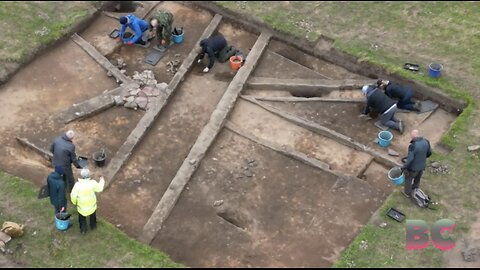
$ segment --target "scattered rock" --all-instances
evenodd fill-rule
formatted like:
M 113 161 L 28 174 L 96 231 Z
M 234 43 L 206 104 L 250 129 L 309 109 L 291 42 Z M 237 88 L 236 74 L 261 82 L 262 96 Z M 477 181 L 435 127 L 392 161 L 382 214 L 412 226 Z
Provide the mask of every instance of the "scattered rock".
M 437 174 L 448 174 L 449 172 L 448 166 L 447 165 L 443 165 L 438 162 L 435 162 L 431 164 L 431 172 Z
M 131 101 L 127 101 L 126 103 L 125 101 L 124 107 L 133 109 L 137 109 L 137 103 L 136 103 L 133 101 L 129 102 Z
M 131 96 L 135 96 L 139 94 L 138 93 L 142 90 L 138 89 L 133 89 L 135 90 L 130 90 L 129 93 Z
M 244 172 L 244 175 L 247 177 L 252 177 L 253 175 L 253 173 L 251 171 L 247 170 Z
M 359 246 L 359 247 L 361 250 L 365 250 L 368 246 L 368 244 L 366 240 L 362 240 Z
M 195 159 L 191 159 L 190 161 L 189 159 L 189 163 L 192 165 L 193 165 L 197 162 L 196 161 Z
M 480 145 L 471 145 L 473 146 L 469 146 L 467 147 L 468 151 L 473 152 L 471 151 L 476 151 L 480 149 Z
M 399 156 L 399 153 L 395 151 L 394 150 L 389 148 L 388 151 L 388 155 L 395 156 Z
M 133 181 L 134 183 L 139 184 L 141 183 L 141 180 L 139 179 L 137 179 Z
M 380 228 L 385 228 L 387 225 L 387 223 L 383 222 L 380 224 L 379 225 Z
M 217 207 L 223 204 L 224 201 L 222 200 L 217 200 L 219 201 L 215 201 L 213 205 L 215 207 Z
M 125 69 L 121 69 L 120 72 L 120 73 L 125 74 L 126 72 L 126 70 Z
M 215 158 L 212 158 L 212 160 L 217 161 L 219 159 Z
M 110 71 L 108 71 L 107 74 L 108 77 L 112 77 L 113 75 L 114 74 Z
M 148 98 L 144 97 L 136 97 L 135 100 L 136 105 L 137 103 L 138 108 L 145 110 L 146 110 L 148 103 Z
M 122 226 L 122 224 L 116 224 L 117 229 L 118 228 L 121 228 Z
M 114 98 L 115 105 L 117 106 L 121 106 L 125 104 L 125 100 L 120 96 L 116 96 L 112 97 Z

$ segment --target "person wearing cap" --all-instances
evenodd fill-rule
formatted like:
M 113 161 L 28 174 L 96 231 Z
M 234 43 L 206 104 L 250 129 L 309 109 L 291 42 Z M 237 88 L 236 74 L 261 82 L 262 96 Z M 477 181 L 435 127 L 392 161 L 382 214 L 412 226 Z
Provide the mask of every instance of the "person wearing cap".
M 63 170 L 66 189 L 67 192 L 70 193 L 72 189 L 75 182 L 73 174 L 71 165 L 73 164 L 76 168 L 80 169 L 81 167 L 78 162 L 78 160 L 75 151 L 75 146 L 73 142 L 75 135 L 74 131 L 68 130 L 66 133 L 56 138 L 52 144 L 50 150 L 53 155 L 52 163 L 54 167 L 61 166 Z
M 87 217 L 90 217 L 90 227 L 92 230 L 96 229 L 96 217 L 97 201 L 95 193 L 102 192 L 104 188 L 105 182 L 103 176 L 101 177 L 99 182 L 94 180 L 90 179 L 90 172 L 87 168 L 83 168 L 80 173 L 81 176 L 75 184 L 72 190 L 71 195 L 71 200 L 73 204 L 77 206 L 77 210 L 79 215 L 80 230 L 82 234 L 85 234 L 87 229 Z
M 420 103 L 416 103 L 411 100 L 413 96 L 413 91 L 411 88 L 402 86 L 402 85 L 392 82 L 388 80 L 377 80 L 377 87 L 384 90 L 385 94 L 389 97 L 398 100 L 397 104 L 397 108 L 412 111 L 420 111 Z
M 403 134 L 404 128 L 403 122 L 395 118 L 395 114 L 397 110 L 397 106 L 395 101 L 390 98 L 384 93 L 373 85 L 366 85 L 362 87 L 363 94 L 367 97 L 366 103 L 367 103 L 361 115 L 361 117 L 367 116 L 370 112 L 370 107 L 380 114 L 380 120 L 382 125 L 398 130 Z
M 207 53 L 209 58 L 209 63 L 207 67 L 204 68 L 203 72 L 205 73 L 209 71 L 213 66 L 215 62 L 215 58 L 218 57 L 220 51 L 226 47 L 227 46 L 227 42 L 225 38 L 221 35 L 217 35 L 206 39 L 201 40 L 200 44 L 199 44 L 202 49 L 202 50 L 199 56 L 198 62 L 199 64 L 204 57 Z
M 150 20 L 149 27 L 149 38 L 152 39 L 156 36 L 158 40 L 158 46 L 167 46 L 171 44 L 172 40 L 172 33 L 173 15 L 171 12 L 164 10 L 160 10 L 153 14 Z
M 141 45 L 145 45 L 148 41 L 148 37 L 149 31 L 148 33 L 149 24 L 145 21 L 136 17 L 136 16 L 132 14 L 128 14 L 127 16 L 123 16 L 119 19 L 121 26 L 118 40 L 123 42 L 123 43 L 131 46 L 136 43 Z M 128 38 L 124 38 L 125 30 L 126 32 L 127 27 L 131 28 L 135 34 Z
M 55 214 L 61 211 L 62 209 L 66 211 L 67 206 L 67 202 L 65 192 L 65 183 L 63 179 L 63 170 L 62 166 L 57 165 L 52 173 L 51 172 L 47 178 L 48 190 L 51 204 L 54 206 Z

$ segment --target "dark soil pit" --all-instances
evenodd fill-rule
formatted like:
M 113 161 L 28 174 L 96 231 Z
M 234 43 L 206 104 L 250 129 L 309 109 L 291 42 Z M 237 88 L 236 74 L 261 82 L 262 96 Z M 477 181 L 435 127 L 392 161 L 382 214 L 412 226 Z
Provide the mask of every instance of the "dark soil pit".
M 203 127 L 207 124 L 211 115 L 228 86 L 229 82 L 216 80 L 217 74 L 231 73 L 229 64 L 217 62 L 209 73 L 202 73 L 204 65 L 195 63 L 193 68 L 160 115 L 152 127 L 107 191 L 102 196 L 101 201 L 105 206 L 99 212 L 113 222 L 122 224 L 125 231 L 131 235 L 137 236 L 152 213 L 155 207 L 195 142 Z M 222 25 L 220 29 L 227 39 L 233 41 L 241 48 L 252 47 L 256 39 L 247 33 L 235 30 L 229 25 Z M 129 200 L 119 199 L 117 198 L 129 198 Z
M 152 244 L 165 251 L 175 260 L 194 267 L 327 267 L 335 260 L 381 203 L 384 197 L 362 181 L 338 182 L 335 176 L 311 167 L 254 143 L 229 131 L 224 130 L 208 153 L 186 189 L 182 194 L 177 205 Z M 245 166 L 253 173 L 251 177 L 245 176 Z M 256 167 L 249 167 L 248 162 L 254 160 Z

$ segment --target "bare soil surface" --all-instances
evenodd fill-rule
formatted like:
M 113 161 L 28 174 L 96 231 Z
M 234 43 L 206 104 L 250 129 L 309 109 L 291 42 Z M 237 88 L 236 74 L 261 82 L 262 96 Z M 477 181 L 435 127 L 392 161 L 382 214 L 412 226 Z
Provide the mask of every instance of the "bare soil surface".
M 101 199 L 105 206 L 98 211 L 116 224 L 121 224 L 127 232 L 134 236 L 138 236 L 160 199 L 195 142 L 202 129 L 207 123 L 218 102 L 229 85 L 229 81 L 215 79 L 220 76 L 224 78 L 233 78 L 234 74 L 228 63 L 221 63 L 217 61 L 211 71 L 205 75 L 202 71 L 205 64 L 195 64 L 192 70 L 163 111 L 130 159 Z M 241 49 L 247 49 L 253 46 L 256 36 L 243 31 L 239 31 L 228 24 L 221 24 L 217 30 L 232 44 Z M 117 198 L 130 198 L 127 200 Z
M 260 138 L 277 144 L 287 149 L 295 150 L 322 161 L 330 165 L 330 169 L 344 172 L 356 177 L 369 160 L 370 156 L 368 154 L 356 151 L 333 140 L 309 131 L 267 111 L 260 107 L 247 101 L 239 100 L 231 116 L 230 120 L 239 127 L 250 132 Z
M 153 245 L 167 252 L 174 260 L 196 267 L 327 267 L 338 257 L 340 253 L 350 242 L 372 213 L 380 204 L 383 199 L 382 194 L 357 181 L 340 184 L 334 176 L 313 168 L 258 145 L 229 131 L 224 130 L 205 158 L 161 231 L 153 241 Z M 239 177 L 245 170 L 245 166 L 253 173 L 252 177 Z M 217 200 L 223 200 L 223 204 L 217 207 L 212 206 Z M 248 160 L 254 160 L 257 166 L 249 167 Z M 337 189 L 331 189 L 335 185 Z
M 267 103 L 293 114 L 306 120 L 314 122 L 334 130 L 352 138 L 361 143 L 374 148 L 377 150 L 387 152 L 387 150 L 379 146 L 374 141 L 377 137 L 380 130 L 373 124 L 379 119 L 367 120 L 358 118 L 362 111 L 364 105 L 360 103 L 308 102 L 276 102 L 264 101 Z M 404 121 L 405 131 L 403 135 L 393 129 L 394 139 L 389 147 L 401 154 L 400 158 L 406 155 L 410 139 L 410 132 L 414 129 L 419 129 L 421 135 L 429 139 L 433 148 L 439 142 L 442 134 L 447 131 L 451 123 L 455 120 L 455 116 L 441 109 L 438 109 L 431 113 L 426 113 L 418 114 L 414 112 L 407 113 L 397 112 L 396 117 Z
M 173 259 L 190 266 L 207 267 L 325 267 L 330 266 L 381 204 L 392 187 L 385 176 L 388 169 L 372 161 L 372 157 L 295 125 L 244 100 L 239 100 L 229 119 L 239 127 L 259 137 L 325 162 L 334 170 L 360 178 L 346 181 L 270 150 L 226 130 L 221 133 L 203 161 L 152 245 L 166 251 Z M 96 151 L 105 149 L 108 157 L 113 156 L 145 113 L 120 107 L 111 108 L 95 116 L 65 125 L 55 118 L 59 113 L 78 103 L 118 86 L 94 60 L 72 41 L 66 41 L 51 51 L 41 56 L 0 88 L 0 148 L 4 154 L 0 157 L 0 169 L 30 180 L 40 185 L 51 170 L 43 158 L 15 142 L 15 136 L 25 137 L 48 151 L 53 139 L 72 127 L 76 132 L 77 154 L 89 157 Z M 99 196 L 99 216 L 122 228 L 129 236 L 137 237 L 196 140 L 235 74 L 228 63 L 217 63 L 209 73 L 201 72 L 207 63 L 207 57 L 201 64 L 195 64 L 109 188 Z M 175 15 L 174 26 L 184 26 L 185 38 L 183 43 L 172 46 L 156 67 L 143 63 L 144 58 L 153 48 L 119 46 L 106 35 L 119 25 L 117 20 L 102 16 L 80 35 L 113 61 L 121 57 L 127 64 L 127 75 L 132 75 L 134 71 L 153 70 L 158 82 L 169 82 L 174 75 L 166 71 L 166 63 L 174 59 L 184 60 L 212 18 L 211 14 L 172 2 L 163 2 L 157 8 L 169 9 Z M 273 40 L 254 72 L 253 76 L 284 78 L 310 78 L 359 79 L 363 77 L 317 59 Z M 296 103 L 266 102 L 302 118 L 319 123 L 373 147 L 378 131 L 371 121 L 358 120 L 361 104 L 312 102 Z M 434 145 L 455 117 L 439 109 L 429 116 L 413 114 L 398 114 L 406 122 L 407 132 L 401 136 L 395 130 L 392 148 L 401 154 L 406 153 L 409 139 L 408 132 L 417 126 Z M 257 36 L 222 22 L 217 31 L 225 36 L 230 44 L 248 54 L 256 40 Z M 359 98 L 360 91 L 334 91 L 325 97 Z M 244 93 L 281 96 L 290 93 L 263 89 Z M 94 167 L 92 160 L 90 164 L 95 179 L 102 174 L 102 169 Z M 222 204 L 214 207 L 214 201 L 224 200 Z

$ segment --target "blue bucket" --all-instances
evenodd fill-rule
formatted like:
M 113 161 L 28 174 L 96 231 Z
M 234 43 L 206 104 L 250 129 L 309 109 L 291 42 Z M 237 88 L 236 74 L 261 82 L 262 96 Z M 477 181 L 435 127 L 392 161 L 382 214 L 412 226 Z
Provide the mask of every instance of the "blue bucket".
M 176 35 L 172 33 L 173 40 L 175 44 L 179 44 L 183 42 L 184 36 L 184 32 L 183 30 L 182 34 L 178 35 Z
M 393 138 L 393 134 L 391 132 L 387 131 L 382 131 L 378 133 L 379 145 L 382 147 L 387 147 L 389 146 L 391 141 Z
M 391 169 L 390 169 L 388 173 L 388 177 L 393 184 L 398 186 L 403 184 L 404 182 L 404 175 L 402 172 L 400 167 L 395 167 Z
M 437 78 L 441 76 L 441 71 L 443 68 L 444 67 L 440 64 L 436 63 L 431 63 L 429 66 L 429 76 L 435 78 Z
M 55 224 L 57 229 L 61 231 L 64 231 L 68 229 L 69 224 L 69 220 L 61 220 L 56 217 L 55 218 Z

